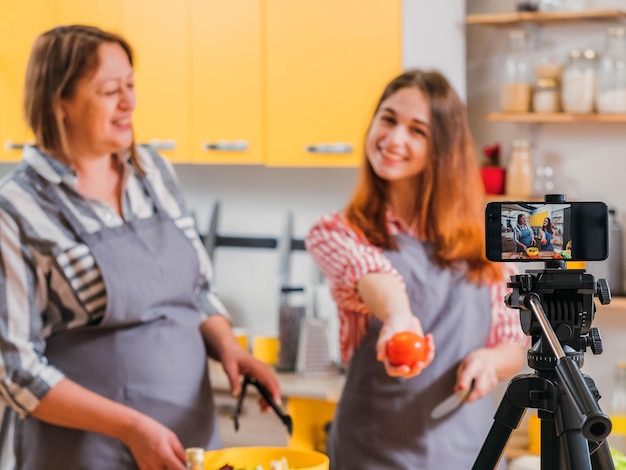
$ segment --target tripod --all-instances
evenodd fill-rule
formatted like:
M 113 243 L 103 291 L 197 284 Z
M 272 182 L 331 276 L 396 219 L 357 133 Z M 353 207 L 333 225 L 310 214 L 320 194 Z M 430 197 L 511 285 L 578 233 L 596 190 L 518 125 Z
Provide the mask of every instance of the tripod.
M 563 261 L 546 262 L 546 270 L 530 270 L 522 275 L 512 276 L 512 282 L 507 285 L 514 290 L 504 299 L 508 307 L 519 309 L 523 332 L 533 338 L 533 345 L 527 356 L 529 366 L 535 370 L 535 374 L 518 375 L 511 380 L 494 417 L 494 422 L 474 464 L 473 470 L 496 469 L 513 428 L 517 428 L 527 408 L 537 409 L 541 424 L 541 470 L 588 470 L 592 469 L 613 470 L 614 466 L 606 438 L 611 430 L 611 422 L 597 404 L 600 396 L 593 380 L 580 372 L 583 362 L 583 354 L 588 345 L 594 354 L 602 353 L 602 342 L 597 328 L 591 328 L 595 307 L 593 298 L 596 293 L 602 305 L 610 303 L 610 292 L 606 281 L 601 279 L 596 283 L 594 277 L 583 270 L 567 270 Z

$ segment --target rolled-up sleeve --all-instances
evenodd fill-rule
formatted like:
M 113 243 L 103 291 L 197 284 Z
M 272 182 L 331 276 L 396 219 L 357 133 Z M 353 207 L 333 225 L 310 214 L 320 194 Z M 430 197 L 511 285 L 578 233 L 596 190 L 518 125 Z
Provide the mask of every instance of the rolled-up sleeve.
M 44 284 L 39 280 L 45 275 L 36 269 L 35 255 L 21 239 L 18 226 L 6 212 L 0 209 L 0 393 L 7 404 L 23 416 L 27 415 L 35 409 L 40 401 L 63 377 L 62 373 L 48 364 L 44 354 L 44 341 L 41 311 L 46 302 L 47 291 Z
M 339 306 L 345 308 L 362 313 L 366 312 L 366 308 L 361 299 L 357 289 L 358 281 L 368 273 L 388 273 L 397 277 L 404 287 L 404 280 L 384 254 L 381 249 L 372 245 L 350 228 L 342 214 L 331 214 L 322 217 L 312 226 L 305 240 L 307 250 L 321 270 L 329 280 L 334 297 Z

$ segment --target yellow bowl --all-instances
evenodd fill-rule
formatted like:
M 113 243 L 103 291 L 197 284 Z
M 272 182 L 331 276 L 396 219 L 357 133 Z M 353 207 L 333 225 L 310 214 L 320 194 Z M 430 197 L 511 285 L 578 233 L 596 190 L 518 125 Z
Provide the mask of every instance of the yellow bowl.
M 300 450 L 283 447 L 235 447 L 219 450 L 205 452 L 204 470 L 218 470 L 226 464 L 239 468 L 243 467 L 253 469 L 256 465 L 260 465 L 266 470 L 270 470 L 270 460 L 279 461 L 284 457 L 287 461 L 290 470 L 329 470 L 329 460 L 327 456 L 319 452 L 307 450 Z
M 539 249 L 536 247 L 531 247 L 527 248 L 526 253 L 529 255 L 527 256 L 533 257 L 537 256 L 539 252 Z

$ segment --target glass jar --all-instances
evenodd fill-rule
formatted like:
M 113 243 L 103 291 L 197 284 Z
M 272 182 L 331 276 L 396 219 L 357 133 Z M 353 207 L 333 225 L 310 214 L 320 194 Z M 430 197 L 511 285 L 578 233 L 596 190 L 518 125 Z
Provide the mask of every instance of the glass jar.
M 585 10 L 587 7 L 587 1 L 585 0 L 562 0 L 562 7 L 564 11 L 574 11 L 579 12 Z
M 501 97 L 500 104 L 502 112 L 528 112 L 530 109 L 532 76 L 531 75 L 531 59 L 527 36 L 525 32 L 521 30 L 512 30 L 509 35 L 509 50 L 504 65 L 503 75 L 501 83 Z
M 604 53 L 599 61 L 597 83 L 596 108 L 598 112 L 605 113 L 626 113 L 626 36 L 624 28 L 615 27 L 607 29 L 605 48 Z
M 507 166 L 506 177 L 506 182 L 505 186 L 507 195 L 518 197 L 522 199 L 530 198 L 533 192 L 533 174 L 531 153 L 530 149 L 530 145 L 528 141 L 523 139 L 514 140 L 512 144 L 513 148 L 509 162 Z
M 561 102 L 563 110 L 568 113 L 593 113 L 594 107 L 596 84 L 596 59 L 597 55 L 595 51 L 588 49 L 583 51 L 579 50 L 572 50 L 569 55 L 569 59 L 563 72 L 561 87 Z
M 533 111 L 537 113 L 555 113 L 560 111 L 560 88 L 556 80 L 547 78 L 539 78 L 533 91 L 533 96 L 532 100 L 533 104 Z
M 563 9 L 564 7 L 564 0 L 540 0 L 539 3 L 539 10 L 542 11 L 559 11 Z

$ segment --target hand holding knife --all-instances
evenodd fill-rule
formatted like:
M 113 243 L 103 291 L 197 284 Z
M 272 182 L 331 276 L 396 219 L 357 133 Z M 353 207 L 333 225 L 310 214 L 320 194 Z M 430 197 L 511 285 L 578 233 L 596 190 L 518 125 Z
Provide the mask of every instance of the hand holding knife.
M 454 393 L 445 399 L 441 402 L 432 410 L 431 415 L 432 419 L 439 419 L 449 414 L 454 411 L 462 405 L 466 399 L 472 392 L 474 388 L 475 382 L 473 379 L 470 386 L 468 390 L 461 390 Z

